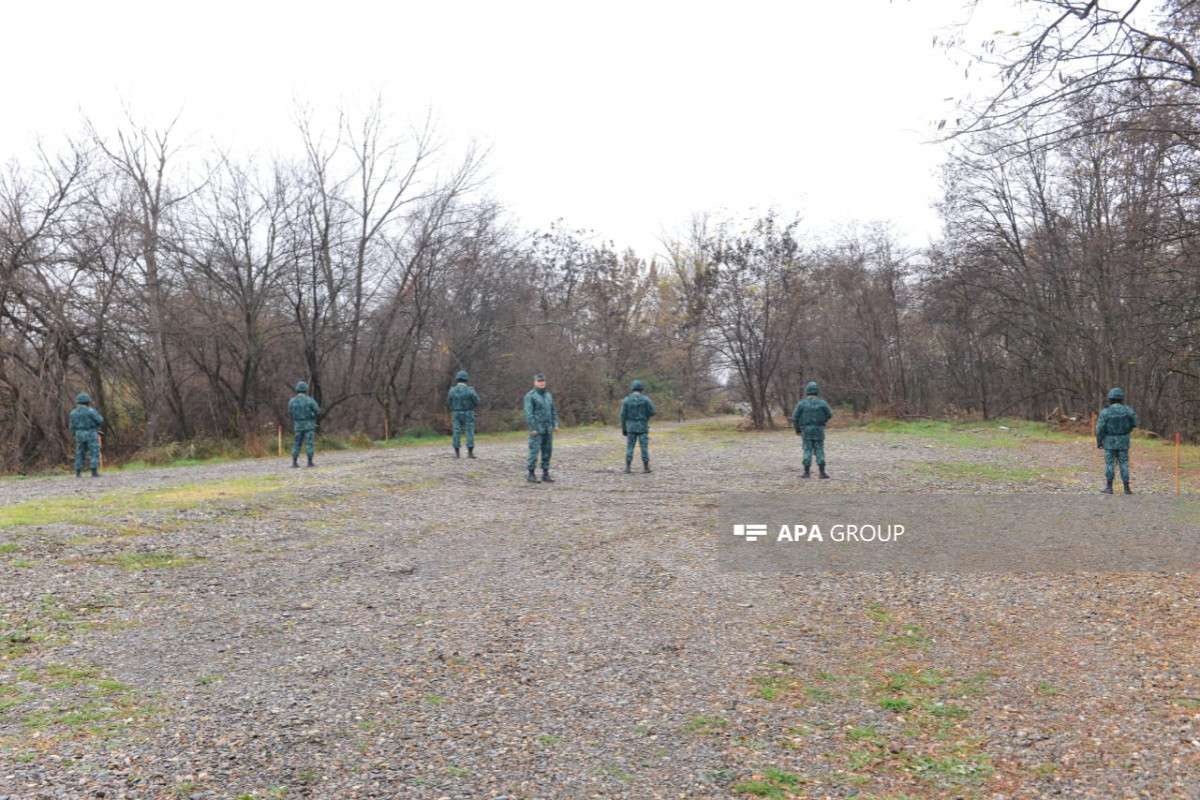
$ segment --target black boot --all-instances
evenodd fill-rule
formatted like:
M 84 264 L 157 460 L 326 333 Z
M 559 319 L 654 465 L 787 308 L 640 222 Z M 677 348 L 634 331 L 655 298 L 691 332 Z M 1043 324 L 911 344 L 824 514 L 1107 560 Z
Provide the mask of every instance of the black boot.
M 452 449 L 454 449 L 455 457 L 458 458 L 460 457 L 460 447 L 456 446 Z
M 632 472 L 631 465 L 631 460 L 627 460 L 626 462 L 625 471 L 627 474 Z
M 292 463 L 292 468 L 298 468 L 298 456 L 293 456 Z
M 96 468 L 92 468 L 91 471 L 91 477 L 96 478 L 100 477 L 99 476 L 98 470 Z
M 811 476 L 810 470 L 810 466 L 805 465 L 803 473 L 801 477 L 804 478 L 810 478 Z
M 830 477 L 827 473 L 824 464 L 818 465 L 819 473 L 819 478 L 826 479 Z
M 473 451 L 474 451 L 474 447 L 469 445 L 468 450 L 468 457 L 472 459 L 476 458 Z
M 528 472 L 527 482 L 532 483 L 540 483 L 535 473 L 535 469 L 530 469 Z
M 1101 490 L 1101 493 L 1108 494 L 1113 494 L 1113 490 L 1112 486 L 1113 482 L 1112 480 L 1107 480 L 1105 489 Z
M 1124 484 L 1124 494 L 1131 495 L 1132 493 L 1129 482 L 1125 480 Z
M 313 467 L 314 465 L 313 460 L 313 456 L 308 454 L 307 458 L 307 462 L 306 466 L 309 467 Z
M 543 468 L 542 475 L 542 482 L 551 483 L 555 482 L 553 478 L 551 478 L 548 468 Z
M 650 473 L 651 471 L 650 465 L 648 460 L 643 461 L 643 473 Z
M 75 469 L 75 477 L 80 479 L 81 475 L 81 470 L 77 469 L 76 471 Z

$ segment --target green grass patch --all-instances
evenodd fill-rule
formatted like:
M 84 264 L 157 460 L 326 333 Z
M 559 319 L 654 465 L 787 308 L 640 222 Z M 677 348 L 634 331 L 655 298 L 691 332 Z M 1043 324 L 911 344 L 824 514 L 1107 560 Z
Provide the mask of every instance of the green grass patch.
M 682 731 L 688 733 L 715 734 L 728 727 L 729 721 L 721 718 L 702 716 L 698 716 L 692 718 L 682 726 Z
M 150 552 L 123 552 L 104 559 L 99 562 L 116 566 L 123 570 L 132 572 L 153 569 L 172 569 L 183 568 L 196 563 L 201 559 L 191 556 L 181 556 L 170 553 Z
M 922 420 L 902 421 L 889 418 L 872 418 L 859 426 L 861 430 L 871 433 L 895 434 L 922 438 L 953 446 L 972 448 L 1017 448 L 1035 442 L 1066 443 L 1078 441 L 1087 437 L 1078 434 L 1056 430 L 1040 422 L 1004 419 L 999 420 L 958 422 L 946 420 Z
M 119 532 L 154 532 L 161 528 L 136 519 L 131 522 L 129 518 L 146 513 L 167 514 L 228 503 L 287 488 L 278 475 L 252 477 L 190 484 L 153 491 L 121 491 L 78 497 L 60 497 L 15 504 L 0 509 L 0 528 L 36 527 L 60 524 L 79 526 L 91 526 Z
M 930 461 L 918 463 L 913 466 L 913 472 L 937 479 L 978 481 L 996 483 L 1024 483 L 1042 478 L 1045 472 L 970 461 Z

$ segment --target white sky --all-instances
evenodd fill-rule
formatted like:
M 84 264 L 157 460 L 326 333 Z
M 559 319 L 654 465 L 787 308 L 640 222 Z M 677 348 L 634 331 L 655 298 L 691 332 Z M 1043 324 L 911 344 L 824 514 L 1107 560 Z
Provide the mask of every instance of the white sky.
M 963 72 L 931 41 L 965 16 L 961 0 L 606 0 L 395 1 L 326 3 L 90 1 L 45 0 L 8 7 L 0 63 L 6 77 L 4 122 L 0 124 L 0 161 L 19 153 L 39 134 L 50 140 L 78 131 L 82 114 L 115 126 L 125 103 L 151 127 L 164 127 L 182 108 L 181 129 L 241 153 L 278 150 L 296 141 L 292 118 L 298 97 L 332 120 L 336 106 L 363 107 L 377 97 L 399 122 L 420 121 L 431 110 L 445 134 L 489 146 L 492 189 L 524 228 L 546 228 L 556 217 L 649 256 L 663 235 L 684 230 L 693 212 L 752 214 L 772 206 L 799 213 L 816 232 L 853 220 L 890 220 L 903 241 L 919 247 L 937 234 L 935 173 L 943 151 L 930 143 L 934 121 L 953 113 L 945 98 L 965 92 Z M 1009 8 L 1012 0 L 983 0 L 993 8 Z

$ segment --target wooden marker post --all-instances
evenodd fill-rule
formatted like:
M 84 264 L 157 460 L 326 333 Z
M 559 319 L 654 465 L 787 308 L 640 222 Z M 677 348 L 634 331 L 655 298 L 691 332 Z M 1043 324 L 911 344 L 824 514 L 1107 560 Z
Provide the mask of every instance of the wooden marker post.
M 1175 438 L 1176 447 L 1175 482 L 1175 494 L 1180 495 L 1180 465 L 1181 467 L 1180 456 L 1181 439 L 1179 431 L 1177 432 Z
M 281 456 L 283 455 L 282 444 L 282 424 L 277 426 L 278 451 L 278 455 Z
M 390 440 L 389 428 L 388 419 L 386 414 L 384 418 L 385 438 L 385 442 Z
M 102 447 L 103 435 L 99 432 L 97 432 L 98 450 L 98 461 L 100 470 L 104 470 L 103 453 L 103 445 Z

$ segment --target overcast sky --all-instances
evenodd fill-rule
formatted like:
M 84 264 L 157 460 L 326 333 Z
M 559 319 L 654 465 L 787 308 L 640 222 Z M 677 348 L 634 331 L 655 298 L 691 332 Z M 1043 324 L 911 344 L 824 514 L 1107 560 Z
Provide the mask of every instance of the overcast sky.
M 946 99 L 968 90 L 961 70 L 932 41 L 965 16 L 961 0 L 777 0 L 701 3 L 688 0 L 443 2 L 241 3 L 89 2 L 44 1 L 6 7 L 6 42 L 0 53 L 6 81 L 5 122 L 0 123 L 0 155 L 17 155 L 38 134 L 50 139 L 79 130 L 82 113 L 115 126 L 124 102 L 151 127 L 163 127 L 181 110 L 180 128 L 197 140 L 228 144 L 235 153 L 279 151 L 295 141 L 294 110 L 298 98 L 332 120 L 336 106 L 365 107 L 376 97 L 404 125 L 432 113 L 456 147 L 473 138 L 489 149 L 493 191 L 525 229 L 544 228 L 557 218 L 649 255 L 663 235 L 683 230 L 694 212 L 741 215 L 772 207 L 798 212 L 815 232 L 852 221 L 890 220 L 903 240 L 918 247 L 936 235 L 936 168 L 943 150 L 928 143 L 936 120 L 954 112 Z M 986 0 L 993 8 L 1011 8 L 1012 0 Z

